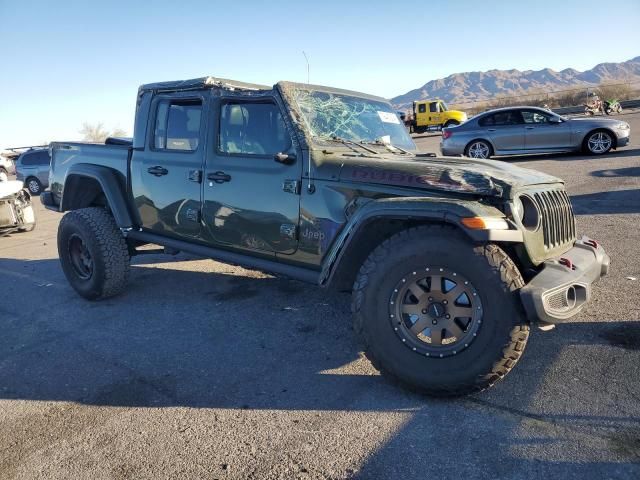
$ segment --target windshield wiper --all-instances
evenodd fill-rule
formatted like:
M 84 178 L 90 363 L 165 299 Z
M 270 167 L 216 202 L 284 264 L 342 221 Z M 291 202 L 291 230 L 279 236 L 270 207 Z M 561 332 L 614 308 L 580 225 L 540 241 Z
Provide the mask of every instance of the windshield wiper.
M 411 152 L 402 148 L 397 146 L 390 143 L 384 142 L 379 139 L 375 139 L 377 140 L 370 142 L 366 142 L 362 140 L 358 142 L 361 146 L 362 145 L 366 143 L 383 146 L 393 153 L 397 153 L 398 150 L 404 154 L 414 155 Z
M 319 137 L 325 140 L 333 141 L 341 143 L 349 147 L 354 151 L 358 151 L 352 146 L 360 147 L 370 153 L 378 154 L 378 152 L 364 145 L 360 142 L 356 142 L 349 140 L 343 138 L 338 136 L 333 136 L 329 137 Z

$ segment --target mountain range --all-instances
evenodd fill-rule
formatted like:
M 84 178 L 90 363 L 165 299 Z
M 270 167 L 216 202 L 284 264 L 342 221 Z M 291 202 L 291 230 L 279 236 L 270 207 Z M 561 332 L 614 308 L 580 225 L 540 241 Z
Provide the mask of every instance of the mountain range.
M 484 72 L 471 72 L 452 74 L 445 78 L 430 81 L 418 88 L 389 100 L 397 109 L 409 108 L 413 101 L 424 99 L 439 98 L 451 104 L 461 104 L 486 100 L 499 96 L 511 96 L 543 92 L 545 93 L 577 87 L 605 83 L 640 82 L 640 56 L 624 62 L 614 63 L 601 63 L 589 70 L 582 72 L 569 68 L 559 71 L 548 68 L 536 71 L 532 70 L 521 71 L 516 69 L 506 70 L 491 70 Z

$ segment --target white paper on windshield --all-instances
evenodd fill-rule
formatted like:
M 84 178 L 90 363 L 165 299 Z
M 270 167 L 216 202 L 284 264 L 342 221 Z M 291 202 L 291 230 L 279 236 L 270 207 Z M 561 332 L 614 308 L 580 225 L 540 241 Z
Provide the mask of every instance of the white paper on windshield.
M 397 115 L 391 112 L 379 111 L 377 111 L 378 115 L 382 122 L 389 123 L 398 124 L 400 123 L 399 119 Z

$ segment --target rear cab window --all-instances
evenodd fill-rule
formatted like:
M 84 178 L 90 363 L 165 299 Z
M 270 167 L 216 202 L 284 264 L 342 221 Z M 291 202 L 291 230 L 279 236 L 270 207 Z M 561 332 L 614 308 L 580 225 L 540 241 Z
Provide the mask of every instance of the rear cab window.
M 158 102 L 157 106 L 153 140 L 153 146 L 154 150 L 193 151 L 197 150 L 200 142 L 200 136 L 202 113 L 202 101 L 198 99 L 166 99 Z

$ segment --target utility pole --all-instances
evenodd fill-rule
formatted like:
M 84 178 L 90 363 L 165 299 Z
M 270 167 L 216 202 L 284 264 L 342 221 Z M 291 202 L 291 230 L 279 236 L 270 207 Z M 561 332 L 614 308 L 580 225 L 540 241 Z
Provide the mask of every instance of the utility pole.
M 302 53 L 304 56 L 306 61 L 307 71 L 307 84 L 311 83 L 310 82 L 309 69 L 309 61 L 306 53 L 304 52 L 306 51 L 302 51 Z

